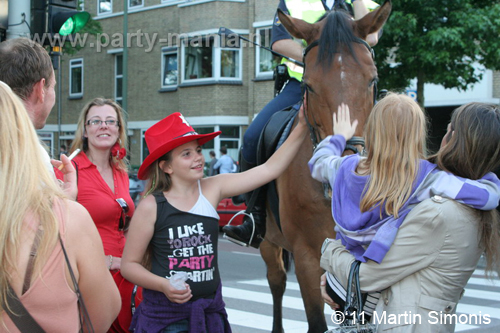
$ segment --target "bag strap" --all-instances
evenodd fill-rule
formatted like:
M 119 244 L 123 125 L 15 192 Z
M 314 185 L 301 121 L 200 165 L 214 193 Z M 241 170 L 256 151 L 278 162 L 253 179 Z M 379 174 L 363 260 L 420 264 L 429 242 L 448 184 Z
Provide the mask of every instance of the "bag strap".
M 346 300 L 344 313 L 347 320 L 343 323 L 350 325 L 354 318 L 353 314 L 356 314 L 356 319 L 358 323 L 361 323 L 361 315 L 360 313 L 363 308 L 363 303 L 360 286 L 359 277 L 359 270 L 361 262 L 357 260 L 352 263 L 351 268 L 349 274 L 347 287 L 346 292 Z
M 4 306 L 4 309 L 13 322 L 21 333 L 46 333 L 41 327 L 34 319 L 23 305 L 13 289 L 9 282 L 7 293 L 7 302 L 9 306 Z
M 89 315 L 82 296 L 75 276 L 73 271 L 66 251 L 62 239 L 60 235 L 59 236 L 60 242 L 68 268 L 78 299 L 80 311 L 80 323 L 81 331 L 83 331 L 83 326 L 85 322 L 87 328 L 87 332 L 95 332 Z
M 36 232 L 32 247 L 30 251 L 30 256 L 28 262 L 28 263 L 25 274 L 25 278 L 23 284 L 22 294 L 21 295 L 25 294 L 28 289 L 29 289 L 31 282 L 34 264 L 34 261 L 40 241 L 43 233 L 42 229 L 38 228 L 37 232 Z

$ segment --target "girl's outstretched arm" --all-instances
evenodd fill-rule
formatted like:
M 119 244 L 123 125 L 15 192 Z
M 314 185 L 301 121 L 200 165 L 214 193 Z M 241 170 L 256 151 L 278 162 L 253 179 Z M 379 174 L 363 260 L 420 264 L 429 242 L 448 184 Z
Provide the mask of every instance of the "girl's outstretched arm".
M 203 190 L 211 202 L 216 205 L 223 198 L 237 195 L 251 191 L 277 178 L 289 165 L 295 157 L 303 143 L 307 133 L 307 128 L 304 117 L 303 106 L 299 111 L 299 120 L 296 126 L 281 147 L 271 156 L 267 162 L 263 164 L 241 173 L 223 174 L 203 179 Z

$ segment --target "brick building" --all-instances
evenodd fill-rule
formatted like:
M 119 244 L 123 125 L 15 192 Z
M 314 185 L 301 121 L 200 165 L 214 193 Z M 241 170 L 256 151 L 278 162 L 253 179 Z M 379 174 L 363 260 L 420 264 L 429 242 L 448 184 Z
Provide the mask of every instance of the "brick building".
M 220 137 L 204 146 L 204 153 L 208 159 L 208 151 L 213 149 L 217 152 L 222 145 L 228 146 L 228 154 L 236 159 L 243 133 L 254 116 L 273 96 L 272 59 L 270 52 L 248 43 L 236 43 L 235 38 L 223 40 L 217 35 L 219 27 L 226 27 L 254 41 L 269 45 L 271 27 L 278 0 L 197 0 L 186 1 L 158 0 L 128 0 L 128 75 L 127 104 L 130 160 L 133 166 L 138 166 L 147 155 L 143 137 L 144 131 L 157 121 L 171 113 L 180 111 L 199 133 L 219 130 L 223 132 Z M 60 121 L 63 143 L 69 144 L 73 138 L 79 113 L 83 106 L 91 99 L 101 96 L 123 102 L 122 92 L 125 37 L 123 33 L 124 7 L 123 0 L 84 0 L 83 6 L 102 26 L 103 33 L 98 38 L 83 34 L 78 42 L 85 47 L 72 56 L 63 55 L 61 62 L 61 111 L 59 117 L 56 105 L 41 134 L 54 151 L 58 150 L 58 134 Z
M 61 87 L 60 112 L 55 108 L 40 134 L 55 153 L 59 149 L 59 128 L 62 142 L 69 144 L 73 138 L 79 112 L 90 99 L 101 96 L 123 102 L 122 90 L 125 56 L 125 39 L 128 39 L 128 78 L 127 101 L 129 140 L 129 155 L 132 166 L 138 167 L 148 153 L 143 139 L 144 131 L 157 121 L 173 112 L 180 111 L 199 133 L 221 130 L 224 134 L 204 147 L 204 154 L 208 161 L 208 152 L 213 149 L 218 154 L 220 146 L 227 146 L 229 155 L 236 159 L 243 133 L 257 112 L 272 98 L 273 90 L 272 74 L 273 60 L 270 52 L 245 42 L 235 46 L 234 39 L 220 40 L 217 34 L 219 27 L 226 27 L 252 40 L 269 46 L 271 28 L 278 0 L 128 0 L 128 34 L 123 34 L 124 20 L 124 0 L 84 0 L 81 5 L 102 25 L 103 33 L 98 39 L 84 34 L 78 42 L 85 47 L 74 55 L 62 57 L 59 83 Z M 431 119 L 430 148 L 437 148 L 452 110 L 463 103 L 474 101 L 500 104 L 500 73 L 487 70 L 481 81 L 466 92 L 425 84 L 425 106 Z M 412 86 L 407 93 L 412 94 Z

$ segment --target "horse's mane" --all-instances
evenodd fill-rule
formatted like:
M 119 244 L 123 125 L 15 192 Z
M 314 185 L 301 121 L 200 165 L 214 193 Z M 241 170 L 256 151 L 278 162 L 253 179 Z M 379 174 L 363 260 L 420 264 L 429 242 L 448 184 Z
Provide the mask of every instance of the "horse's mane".
M 323 15 L 318 21 L 326 19 L 319 41 L 319 49 L 317 61 L 319 63 L 323 63 L 324 66 L 329 67 L 334 57 L 334 54 L 342 51 L 342 46 L 348 46 L 349 51 L 356 61 L 358 61 L 351 44 L 358 41 L 352 29 L 352 18 L 349 13 L 344 10 L 334 10 Z

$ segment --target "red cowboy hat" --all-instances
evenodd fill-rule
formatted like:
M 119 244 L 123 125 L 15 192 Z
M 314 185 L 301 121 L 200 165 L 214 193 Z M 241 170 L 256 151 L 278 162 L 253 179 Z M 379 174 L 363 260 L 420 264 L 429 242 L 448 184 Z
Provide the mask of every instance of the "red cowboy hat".
M 193 140 L 198 140 L 198 144 L 202 145 L 211 140 L 222 133 L 219 131 L 207 134 L 197 134 L 184 118 L 181 113 L 177 112 L 172 114 L 150 127 L 145 133 L 145 138 L 148 149 L 150 153 L 143 162 L 138 172 L 138 178 L 144 180 L 146 179 L 146 174 L 151 164 L 159 158 L 175 148 Z

